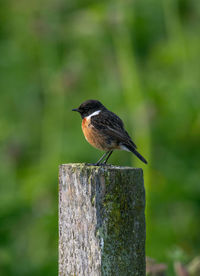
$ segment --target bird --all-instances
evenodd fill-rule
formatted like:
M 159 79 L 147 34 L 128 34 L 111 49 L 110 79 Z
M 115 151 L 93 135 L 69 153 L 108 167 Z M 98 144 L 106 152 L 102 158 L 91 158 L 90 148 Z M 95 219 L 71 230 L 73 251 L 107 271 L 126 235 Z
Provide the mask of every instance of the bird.
M 82 120 L 82 130 L 85 137 L 88 142 L 94 147 L 102 151 L 106 151 L 100 159 L 96 163 L 92 164 L 97 166 L 101 165 L 105 165 L 113 152 L 113 151 L 117 149 L 131 152 L 137 156 L 141 161 L 147 164 L 146 159 L 136 150 L 137 148 L 136 144 L 134 143 L 126 130 L 125 130 L 123 121 L 114 113 L 106 108 L 100 101 L 96 100 L 88 100 L 84 102 L 77 108 L 71 110 L 80 113 Z M 105 159 L 102 163 L 102 161 L 105 157 Z

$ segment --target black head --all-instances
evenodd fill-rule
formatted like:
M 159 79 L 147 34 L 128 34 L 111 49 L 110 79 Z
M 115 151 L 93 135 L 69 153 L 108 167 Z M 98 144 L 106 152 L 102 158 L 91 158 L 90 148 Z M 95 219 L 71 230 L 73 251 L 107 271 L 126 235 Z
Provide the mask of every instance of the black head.
M 83 103 L 77 108 L 72 110 L 72 111 L 76 111 L 80 113 L 81 117 L 83 118 L 88 116 L 96 111 L 105 109 L 105 108 L 102 103 L 96 100 L 88 100 Z

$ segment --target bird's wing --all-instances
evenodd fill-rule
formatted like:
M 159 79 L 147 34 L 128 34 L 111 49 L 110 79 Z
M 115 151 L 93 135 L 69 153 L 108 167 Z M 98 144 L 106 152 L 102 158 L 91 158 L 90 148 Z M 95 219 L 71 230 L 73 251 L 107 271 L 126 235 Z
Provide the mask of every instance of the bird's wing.
M 117 115 L 110 111 L 103 111 L 105 112 L 101 112 L 98 116 L 95 116 L 91 117 L 91 124 L 97 129 L 104 134 L 108 136 L 112 139 L 115 139 L 118 143 L 122 143 L 129 144 L 135 148 L 137 148 L 136 146 L 127 132 L 124 128 L 123 122 L 122 121 Z

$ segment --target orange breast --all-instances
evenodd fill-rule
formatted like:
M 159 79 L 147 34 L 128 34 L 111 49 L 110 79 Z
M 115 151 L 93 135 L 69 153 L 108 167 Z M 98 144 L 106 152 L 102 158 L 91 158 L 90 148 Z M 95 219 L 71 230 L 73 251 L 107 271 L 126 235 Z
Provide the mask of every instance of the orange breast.
M 97 130 L 91 125 L 90 119 L 88 119 L 84 118 L 82 121 L 82 128 L 84 135 L 86 139 L 92 146 L 101 150 L 109 150 L 111 149 L 111 145 L 107 144 L 106 141 L 105 136 Z

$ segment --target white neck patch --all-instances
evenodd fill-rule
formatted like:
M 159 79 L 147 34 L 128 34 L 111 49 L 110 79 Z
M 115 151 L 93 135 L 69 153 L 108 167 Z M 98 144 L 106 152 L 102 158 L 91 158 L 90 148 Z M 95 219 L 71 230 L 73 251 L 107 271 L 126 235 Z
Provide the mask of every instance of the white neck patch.
M 97 115 L 102 111 L 100 110 L 94 112 L 85 118 L 87 119 L 88 120 L 92 117 Z

